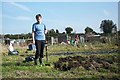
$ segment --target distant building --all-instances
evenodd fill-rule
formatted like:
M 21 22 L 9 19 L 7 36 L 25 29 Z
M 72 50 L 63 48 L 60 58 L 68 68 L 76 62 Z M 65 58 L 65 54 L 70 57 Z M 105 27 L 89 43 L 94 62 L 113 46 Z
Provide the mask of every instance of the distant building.
M 91 35 L 93 36 L 88 36 L 86 40 L 88 42 L 96 42 L 96 41 L 100 42 L 100 35 Z

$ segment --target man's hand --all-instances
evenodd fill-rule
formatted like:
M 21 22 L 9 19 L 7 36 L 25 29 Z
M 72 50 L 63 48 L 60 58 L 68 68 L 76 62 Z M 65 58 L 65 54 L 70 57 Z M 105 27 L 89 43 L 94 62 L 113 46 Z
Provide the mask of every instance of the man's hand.
M 33 40 L 33 44 L 35 44 L 35 40 Z

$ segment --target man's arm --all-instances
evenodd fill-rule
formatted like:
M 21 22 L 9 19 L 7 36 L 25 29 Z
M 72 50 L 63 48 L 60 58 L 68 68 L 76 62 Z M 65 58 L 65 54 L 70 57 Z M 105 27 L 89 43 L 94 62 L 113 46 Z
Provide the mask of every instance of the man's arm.
M 35 45 L 34 33 L 34 31 L 32 31 L 32 40 Z

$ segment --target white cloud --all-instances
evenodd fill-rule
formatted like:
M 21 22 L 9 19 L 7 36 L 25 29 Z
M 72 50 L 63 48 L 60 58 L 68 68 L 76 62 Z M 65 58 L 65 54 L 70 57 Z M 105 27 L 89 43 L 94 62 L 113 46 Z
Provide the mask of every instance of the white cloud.
M 111 14 L 106 10 L 103 11 L 105 15 L 109 16 Z
M 2 15 L 2 18 L 5 18 L 14 19 L 14 17 L 6 15 Z
M 19 8 L 26 11 L 30 12 L 31 11 L 28 7 L 14 2 L 10 2 L 10 4 Z
M 28 20 L 26 21 L 32 20 L 30 17 L 24 16 L 19 16 L 14 18 L 17 20 Z
M 25 16 L 18 16 L 16 17 L 5 15 L 1 17 L 6 18 L 17 20 L 29 21 L 33 20 L 29 17 Z

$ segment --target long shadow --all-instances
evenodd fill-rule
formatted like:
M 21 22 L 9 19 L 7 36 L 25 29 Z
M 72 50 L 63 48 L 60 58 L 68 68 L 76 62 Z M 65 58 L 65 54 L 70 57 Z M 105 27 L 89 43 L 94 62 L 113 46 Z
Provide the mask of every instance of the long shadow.
M 19 56 L 23 57 L 30 56 L 35 56 L 32 54 L 26 54 L 24 55 L 22 54 Z
M 2 67 L 11 66 L 33 66 L 33 63 L 29 62 L 23 63 L 25 62 L 20 61 L 22 62 L 10 62 L 2 63 Z
M 5 62 L 7 63 L 2 63 L 2 67 L 8 66 L 12 66 L 16 64 L 11 62 Z

